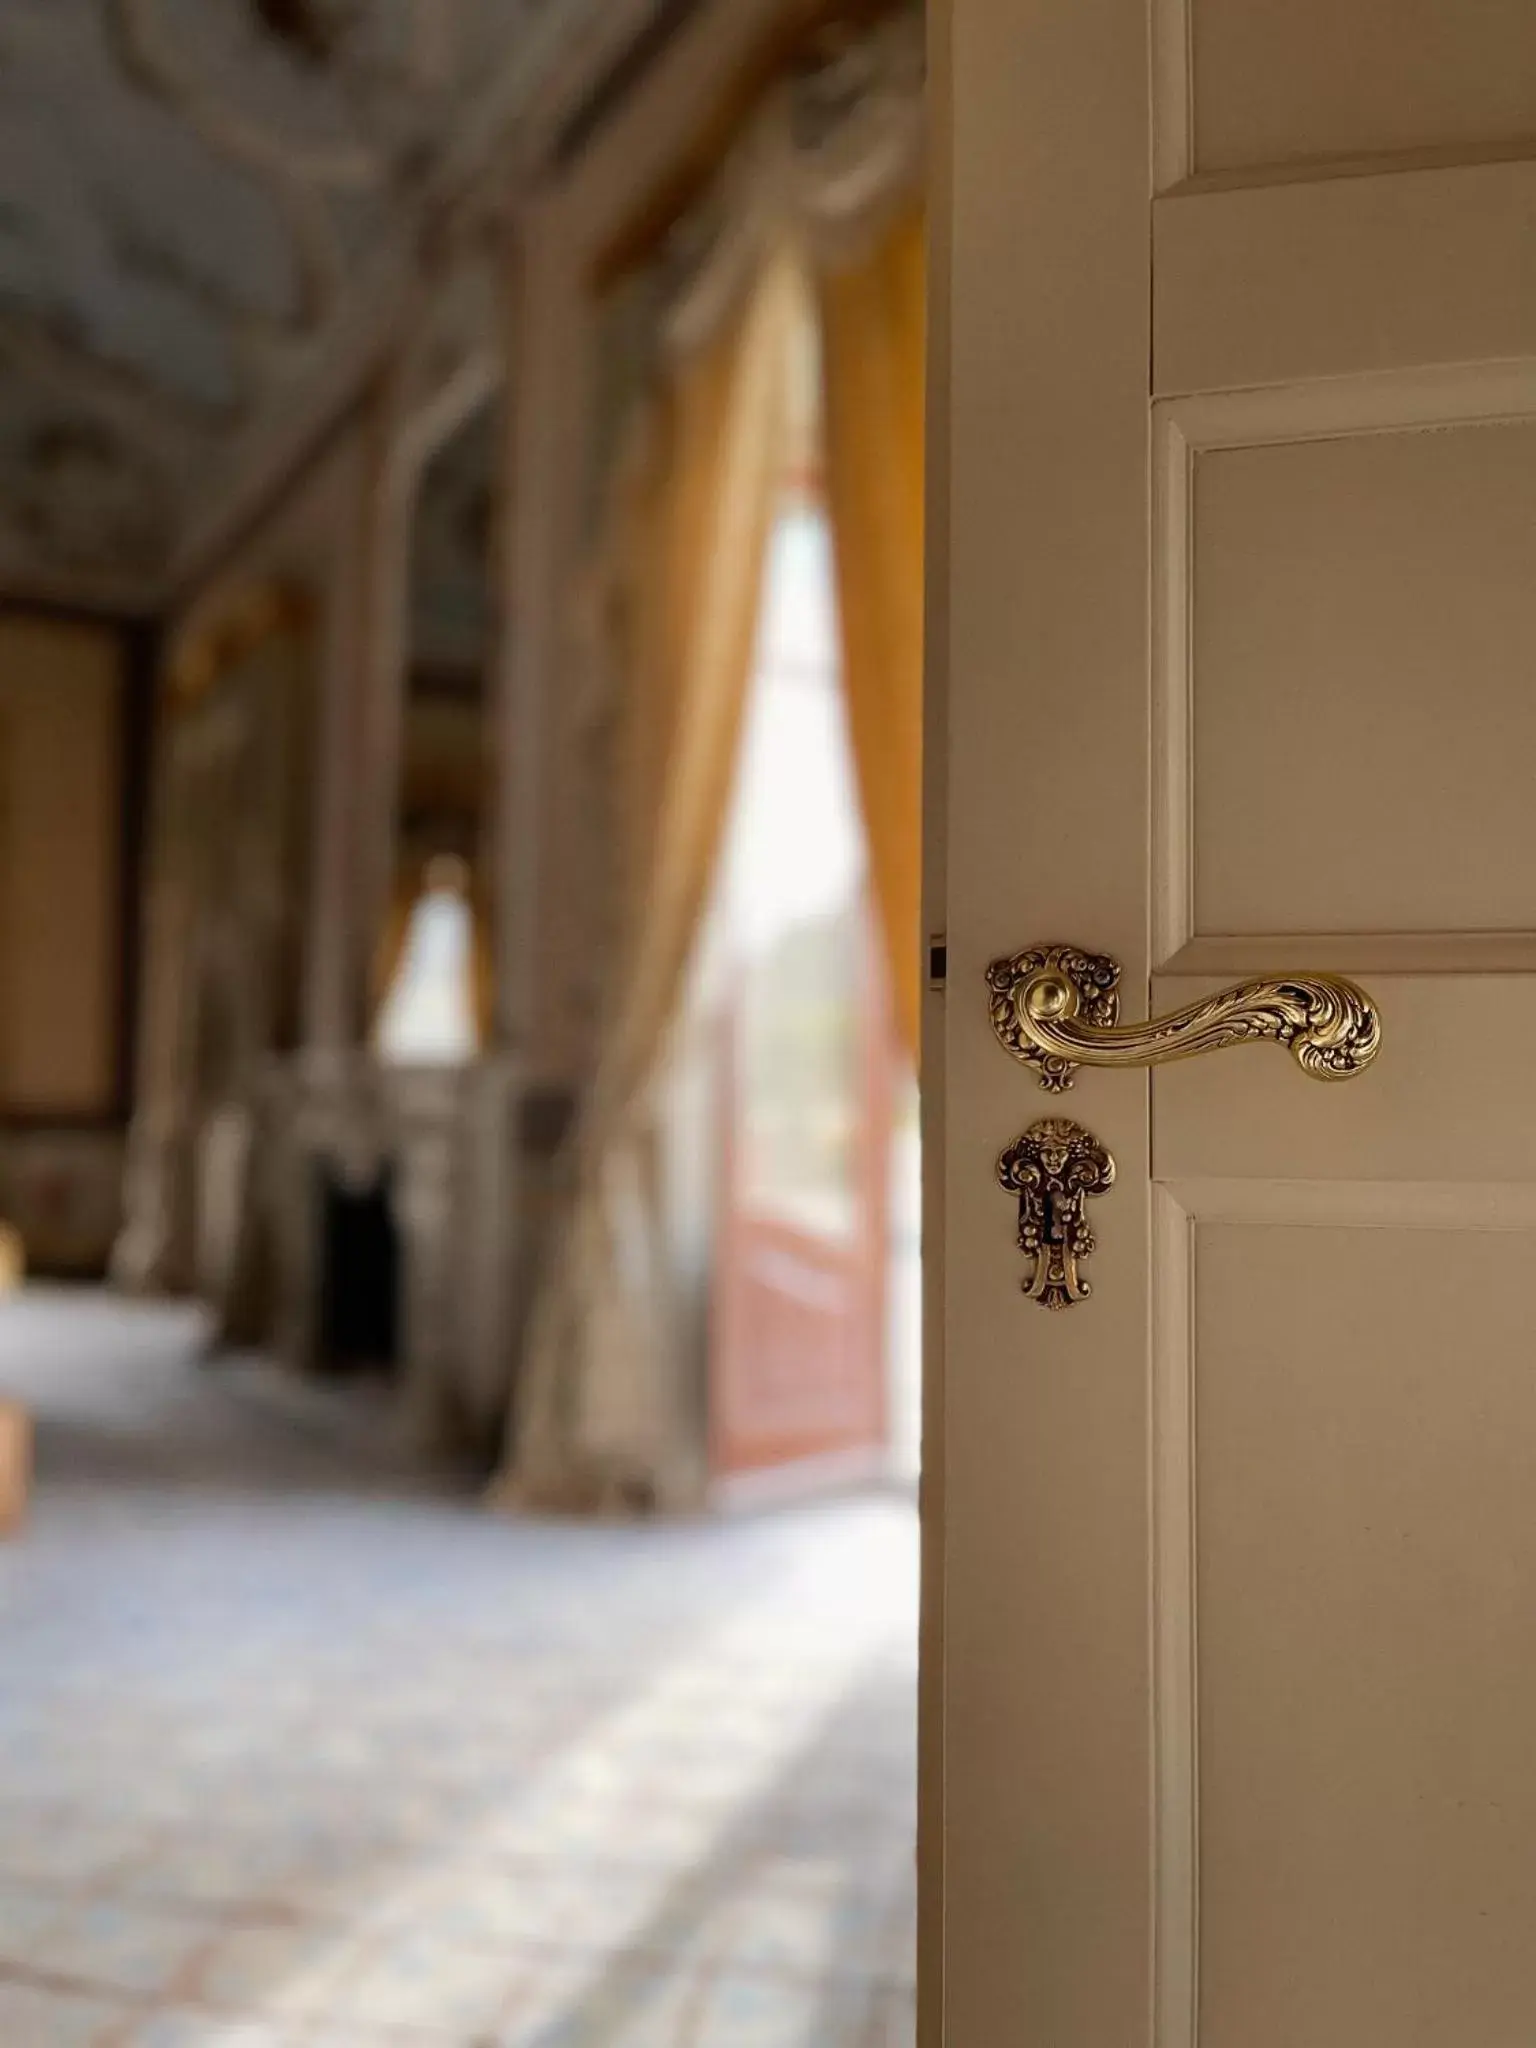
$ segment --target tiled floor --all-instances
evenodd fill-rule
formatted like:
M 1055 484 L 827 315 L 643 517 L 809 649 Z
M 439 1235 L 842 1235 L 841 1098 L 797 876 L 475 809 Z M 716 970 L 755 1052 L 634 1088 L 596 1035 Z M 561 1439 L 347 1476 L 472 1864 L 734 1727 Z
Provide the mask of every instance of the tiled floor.
M 877 1499 L 723 1525 L 611 1529 L 502 1522 L 445 1493 L 408 1487 L 272 1393 L 261 1373 L 209 1374 L 191 1362 L 195 1330 L 184 1316 L 90 1299 L 29 1296 L 0 1303 L 0 1391 L 20 1392 L 40 1412 L 42 1483 L 29 1530 L 0 1551 L 0 2048 L 685 2048 L 906 2048 L 910 2044 L 915 1537 L 910 1508 Z

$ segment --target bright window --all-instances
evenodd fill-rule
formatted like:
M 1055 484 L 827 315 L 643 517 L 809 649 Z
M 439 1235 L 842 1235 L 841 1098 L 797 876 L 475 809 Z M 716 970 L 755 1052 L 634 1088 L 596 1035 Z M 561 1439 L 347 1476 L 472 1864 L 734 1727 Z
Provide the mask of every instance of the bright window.
M 480 1049 L 474 999 L 474 916 L 461 880 L 444 872 L 450 863 L 433 863 L 422 891 L 411 910 L 399 962 L 379 1019 L 375 1040 L 380 1057 L 395 1064 L 454 1064 L 473 1059 Z
M 853 1233 L 861 1196 L 857 1148 L 862 1102 L 864 848 L 839 672 L 839 648 L 831 536 L 821 505 L 795 495 L 778 518 L 767 559 L 762 617 L 724 873 L 722 906 L 742 998 L 738 1077 L 741 1198 L 749 1211 L 836 1239 Z

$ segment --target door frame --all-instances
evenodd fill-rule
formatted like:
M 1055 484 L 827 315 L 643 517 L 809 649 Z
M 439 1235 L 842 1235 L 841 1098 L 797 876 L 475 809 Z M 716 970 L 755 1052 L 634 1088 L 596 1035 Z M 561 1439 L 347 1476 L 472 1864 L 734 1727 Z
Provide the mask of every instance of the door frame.
M 1122 960 L 1128 991 L 1147 983 L 1147 917 L 1126 909 L 1126 849 L 1145 847 L 1149 816 L 1148 733 L 1123 718 L 1127 674 L 1145 679 L 1149 651 L 1150 35 L 1145 0 L 1076 0 L 1072 8 L 931 0 L 924 896 L 930 971 L 923 1018 L 924 1334 L 918 1888 L 918 2040 L 923 2048 L 992 2048 L 1000 2003 L 1022 1977 L 1033 1987 L 1015 2039 L 1130 2044 L 1150 1999 L 1152 1929 L 1142 1927 L 1151 1845 L 1151 1726 L 1126 1703 L 1148 1692 L 1151 1648 L 1137 1614 L 1120 1619 L 1128 1561 L 1143 1551 L 1148 1505 L 1145 1374 L 1109 1381 L 1088 1371 L 1073 1315 L 1048 1319 L 994 1280 L 1012 1228 L 995 1172 L 1000 1149 L 1049 1107 L 992 1040 L 985 977 L 988 961 L 1034 940 L 1093 942 Z M 1112 1324 L 1129 1358 L 1145 1353 L 1144 1294 L 1150 1248 L 1149 1109 L 1144 1075 L 1098 1074 L 1088 1113 L 1121 1165 L 1113 1228 L 1120 1285 L 1094 1300 L 1096 1342 Z M 1074 605 L 1072 540 L 1090 526 L 1114 562 L 1115 605 Z M 1073 1531 L 1072 1569 L 1029 1579 L 1014 1560 L 1057 1551 Z M 1021 1892 L 1032 1902 L 1030 1957 L 1011 1952 Z M 1085 1892 L 1099 1908 L 1104 1956 L 1083 1932 Z M 1000 174 L 1027 134 L 1031 182 Z M 1024 277 L 1049 281 L 1049 298 L 1024 299 Z M 967 1678 L 988 1671 L 986 1713 Z

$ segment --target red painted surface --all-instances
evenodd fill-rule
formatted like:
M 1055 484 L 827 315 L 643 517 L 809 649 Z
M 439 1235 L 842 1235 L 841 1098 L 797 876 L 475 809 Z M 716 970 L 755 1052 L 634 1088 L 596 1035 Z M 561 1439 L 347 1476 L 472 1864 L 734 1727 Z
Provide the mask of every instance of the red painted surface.
M 884 1450 L 889 1426 L 885 1334 L 890 1128 L 897 1058 L 888 998 L 871 937 L 864 948 L 860 1011 L 862 1049 L 857 1126 L 857 1197 L 855 1229 L 845 1238 L 822 1235 L 777 1217 L 753 1212 L 740 1169 L 740 1103 L 734 1050 L 741 1017 L 728 1017 L 724 1089 L 725 1149 L 710 1371 L 711 1469 L 721 1479 L 841 1453 Z

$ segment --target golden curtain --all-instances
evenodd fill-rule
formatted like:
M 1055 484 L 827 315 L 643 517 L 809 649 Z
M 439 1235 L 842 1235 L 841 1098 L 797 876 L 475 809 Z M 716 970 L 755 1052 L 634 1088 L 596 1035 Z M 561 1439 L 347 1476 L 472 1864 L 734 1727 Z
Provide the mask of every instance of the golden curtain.
M 627 472 L 608 574 L 608 619 L 627 712 L 621 871 L 627 883 L 621 919 L 623 950 L 582 1132 L 574 1203 L 560 1255 L 534 1311 L 510 1492 L 520 1504 L 571 1508 L 666 1498 L 678 1491 L 666 1469 L 678 1446 L 679 1357 L 668 1326 L 669 1289 L 653 1180 L 649 1093 L 676 1011 L 715 870 L 733 778 L 756 633 L 764 556 L 782 476 L 794 335 L 806 313 L 799 271 L 787 254 L 770 259 L 745 306 L 713 339 L 673 369 Z
M 826 269 L 821 276 L 827 486 L 837 565 L 846 696 L 875 897 L 887 943 L 895 1011 L 904 1042 L 915 1060 L 918 1048 L 920 993 L 924 514 L 925 239 L 922 211 L 915 207 L 858 263 Z

